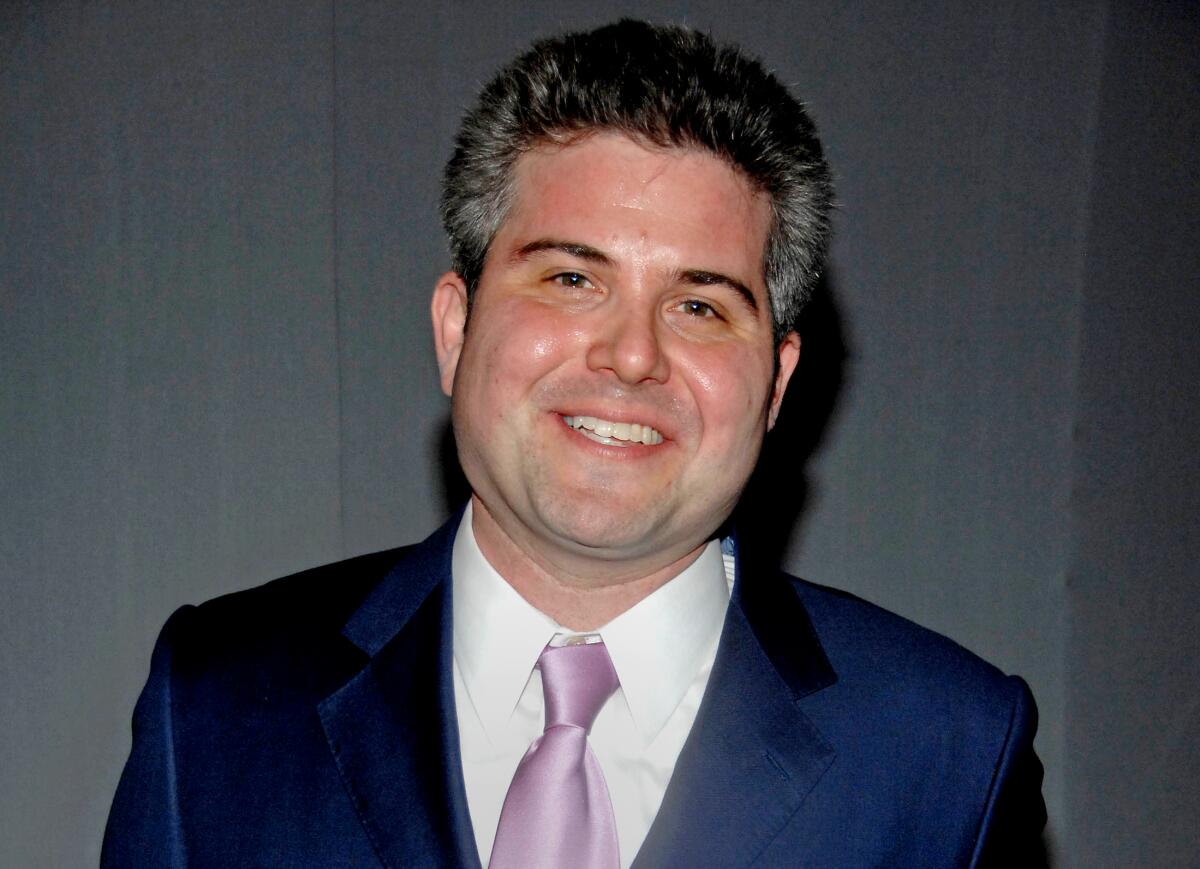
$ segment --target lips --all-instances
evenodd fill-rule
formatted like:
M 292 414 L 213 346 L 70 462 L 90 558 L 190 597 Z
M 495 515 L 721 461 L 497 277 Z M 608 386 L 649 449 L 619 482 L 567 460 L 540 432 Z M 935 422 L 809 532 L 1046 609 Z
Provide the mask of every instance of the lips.
M 631 446 L 637 444 L 650 446 L 662 443 L 663 437 L 660 432 L 648 425 L 640 423 L 618 422 L 587 416 L 562 416 L 564 423 L 590 439 L 602 444 L 613 446 Z

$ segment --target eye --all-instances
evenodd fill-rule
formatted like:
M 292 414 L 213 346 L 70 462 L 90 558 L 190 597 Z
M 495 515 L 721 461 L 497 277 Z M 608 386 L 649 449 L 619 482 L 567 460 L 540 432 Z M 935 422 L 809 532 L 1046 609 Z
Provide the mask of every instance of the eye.
M 714 307 L 708 303 L 697 299 L 687 299 L 678 304 L 678 308 L 681 312 L 695 317 L 708 318 L 718 318 L 720 316 Z
M 593 286 L 590 280 L 585 276 L 576 272 L 564 272 L 553 276 L 550 280 L 566 288 L 581 289 L 587 289 Z

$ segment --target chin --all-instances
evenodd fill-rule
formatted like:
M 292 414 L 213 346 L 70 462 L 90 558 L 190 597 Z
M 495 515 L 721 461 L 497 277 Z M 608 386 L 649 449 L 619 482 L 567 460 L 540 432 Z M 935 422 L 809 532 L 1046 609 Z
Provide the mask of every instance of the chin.
M 568 505 L 553 503 L 538 505 L 538 512 L 547 529 L 570 548 L 595 555 L 598 549 L 624 553 L 637 553 L 652 548 L 662 529 L 661 517 L 649 515 L 644 508 L 606 507 L 595 505 L 590 509 L 576 501 Z

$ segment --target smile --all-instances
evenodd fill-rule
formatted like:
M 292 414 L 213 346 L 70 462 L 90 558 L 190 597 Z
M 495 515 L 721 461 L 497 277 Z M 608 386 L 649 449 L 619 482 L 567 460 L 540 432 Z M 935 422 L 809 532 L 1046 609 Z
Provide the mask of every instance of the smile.
M 650 426 L 637 423 L 614 422 L 589 416 L 562 416 L 564 423 L 592 440 L 605 445 L 622 446 L 630 446 L 635 444 L 654 445 L 663 443 L 663 437 L 659 432 Z

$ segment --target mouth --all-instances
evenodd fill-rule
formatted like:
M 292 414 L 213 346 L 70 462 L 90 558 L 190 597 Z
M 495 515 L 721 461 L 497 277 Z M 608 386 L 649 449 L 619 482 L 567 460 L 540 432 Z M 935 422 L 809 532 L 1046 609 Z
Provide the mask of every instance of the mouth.
M 663 443 L 663 436 L 653 427 L 639 423 L 617 422 L 589 416 L 561 416 L 565 424 L 592 440 L 598 443 L 610 446 L 627 447 L 637 445 L 652 446 Z

